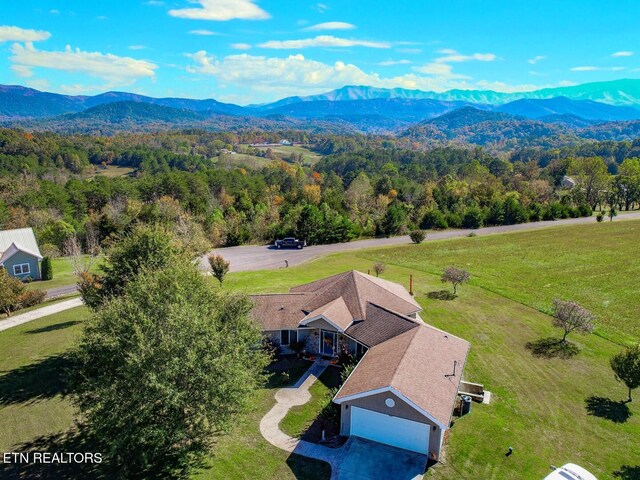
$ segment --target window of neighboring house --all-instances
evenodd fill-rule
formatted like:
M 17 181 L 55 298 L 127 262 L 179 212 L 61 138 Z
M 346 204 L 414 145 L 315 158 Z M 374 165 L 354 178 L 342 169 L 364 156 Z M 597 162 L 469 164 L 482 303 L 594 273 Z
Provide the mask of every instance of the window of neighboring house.
M 13 266 L 13 269 L 14 275 L 30 274 L 30 266 L 27 262 L 26 264 L 18 264 Z
M 283 346 L 287 346 L 291 344 L 292 343 L 296 343 L 297 341 L 297 331 L 295 330 L 282 330 L 281 333 L 281 345 Z

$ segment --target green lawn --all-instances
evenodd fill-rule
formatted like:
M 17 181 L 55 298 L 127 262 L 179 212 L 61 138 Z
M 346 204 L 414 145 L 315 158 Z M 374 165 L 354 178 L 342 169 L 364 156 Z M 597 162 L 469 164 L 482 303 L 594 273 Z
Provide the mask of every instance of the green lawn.
M 77 281 L 76 277 L 74 273 L 72 263 L 70 257 L 60 257 L 52 259 L 53 279 L 48 281 L 35 281 L 27 284 L 27 288 L 34 289 L 48 289 L 71 285 L 74 285 Z M 99 259 L 93 263 L 91 270 L 95 272 L 99 264 Z
M 280 427 L 282 431 L 293 437 L 302 437 L 325 407 L 331 403 L 332 395 L 332 388 L 338 386 L 340 381 L 340 370 L 336 367 L 328 367 L 320 376 L 316 382 L 310 387 L 309 391 L 311 395 L 311 399 L 306 404 L 298 406 L 294 406 L 280 423 Z
M 438 275 L 447 265 L 455 265 L 471 271 L 473 284 L 544 312 L 550 313 L 553 298 L 576 300 L 597 314 L 597 333 L 618 342 L 638 341 L 640 337 L 640 304 L 638 296 L 637 280 L 640 275 L 640 257 L 636 253 L 640 232 L 640 220 L 626 221 L 552 228 L 500 235 L 457 239 L 448 241 L 431 242 L 418 246 L 396 247 L 368 251 L 360 256 L 368 259 L 406 267 Z
M 73 410 L 65 395 L 65 385 L 61 376 L 66 363 L 63 354 L 73 343 L 81 331 L 81 324 L 88 314 L 86 308 L 80 307 L 24 324 L 0 333 L 0 451 L 11 451 L 11 447 L 32 440 L 38 436 L 51 434 L 66 430 L 72 422 Z
M 242 272 L 229 275 L 222 288 L 248 292 L 285 291 L 288 287 L 352 268 L 366 271 L 376 259 L 388 263 L 383 277 L 408 286 L 409 274 L 413 274 L 417 301 L 425 308 L 421 316 L 427 322 L 469 340 L 472 346 L 465 370 L 465 379 L 483 383 L 493 394 L 491 405 L 474 404 L 470 415 L 456 421 L 448 437 L 443 464 L 428 471 L 428 479 L 476 478 L 487 479 L 542 479 L 548 472 L 548 465 L 575 462 L 592 471 L 599 479 L 614 479 L 613 472 L 626 465 L 640 468 L 640 457 L 634 449 L 640 442 L 640 392 L 636 390 L 634 403 L 622 404 L 627 389 L 614 379 L 607 360 L 622 347 L 614 341 L 638 341 L 639 321 L 637 295 L 638 262 L 633 258 L 640 233 L 640 221 L 577 226 L 486 237 L 467 238 L 335 255 L 300 266 L 268 272 Z M 71 408 L 40 371 L 47 357 L 57 355 L 72 343 L 79 325 L 32 334 L 25 331 L 71 321 L 84 310 L 77 309 L 0 333 L 1 406 L 0 411 L 0 445 L 6 448 L 41 434 L 57 431 L 72 423 Z M 326 465 L 290 456 L 270 445 L 259 436 L 258 420 L 272 407 L 275 384 L 258 392 L 253 412 L 239 420 L 230 434 L 219 438 L 209 468 L 195 476 L 199 478 L 327 478 Z M 558 295 L 579 300 L 598 314 L 600 335 L 568 337 L 580 347 L 579 355 L 569 359 L 533 357 L 525 343 L 559 334 L 550 325 L 550 317 L 541 311 Z M 469 268 L 474 281 L 459 288 L 459 297 L 451 301 L 430 299 L 426 294 L 444 288 L 439 279 L 440 268 L 451 263 Z M 283 429 L 299 436 L 323 407 L 323 383 L 317 381 L 312 390 L 313 402 L 291 412 L 282 422 Z M 29 387 L 37 394 L 15 394 Z M 504 456 L 509 445 L 515 450 L 511 457 Z
M 86 319 L 88 312 L 83 306 L 28 323 L 15 328 L 0 332 L 0 451 L 14 451 L 21 446 L 38 438 L 64 432 L 73 424 L 74 410 L 66 395 L 67 391 L 63 373 L 68 364 L 63 353 L 73 345 L 81 331 L 81 323 Z M 287 369 L 287 379 L 280 373 L 275 373 L 267 386 L 257 392 L 254 407 L 249 414 L 239 419 L 230 434 L 218 438 L 207 468 L 195 474 L 193 478 L 206 479 L 265 479 L 329 480 L 330 470 L 328 464 L 288 454 L 267 443 L 260 434 L 258 426 L 260 420 L 275 402 L 274 395 L 277 389 L 294 383 L 310 367 L 310 362 L 296 361 Z

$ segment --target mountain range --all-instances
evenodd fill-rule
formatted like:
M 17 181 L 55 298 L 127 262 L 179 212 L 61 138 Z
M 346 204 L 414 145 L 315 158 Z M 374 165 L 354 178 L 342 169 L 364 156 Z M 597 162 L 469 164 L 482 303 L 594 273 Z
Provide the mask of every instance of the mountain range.
M 454 90 L 440 93 L 401 89 L 386 89 L 364 86 L 346 86 L 324 94 L 305 97 L 289 97 L 269 104 L 242 106 L 220 102 L 214 99 L 157 98 L 126 92 L 109 92 L 93 96 L 74 96 L 51 93 L 20 86 L 0 86 L 0 124 L 5 126 L 71 132 L 106 134 L 179 128 L 232 129 L 260 128 L 269 130 L 282 129 L 303 129 L 316 132 L 337 133 L 386 133 L 415 139 L 426 138 L 444 140 L 465 139 L 471 143 L 482 144 L 499 142 L 507 137 L 532 139 L 536 137 L 591 138 L 634 139 L 640 132 L 640 80 L 618 80 L 525 92 L 507 93 L 490 91 Z M 607 128 L 616 133 L 607 137 Z

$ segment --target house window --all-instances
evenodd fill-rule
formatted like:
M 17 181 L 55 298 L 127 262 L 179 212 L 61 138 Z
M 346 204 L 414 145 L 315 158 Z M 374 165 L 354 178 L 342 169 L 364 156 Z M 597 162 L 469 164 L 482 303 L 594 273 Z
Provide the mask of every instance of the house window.
M 293 343 L 297 343 L 297 331 L 295 330 L 282 330 L 281 333 L 281 345 L 283 346 L 287 346 Z
M 29 274 L 30 272 L 30 265 L 27 263 L 23 264 L 18 264 L 13 266 L 13 269 L 14 275 L 18 275 Z

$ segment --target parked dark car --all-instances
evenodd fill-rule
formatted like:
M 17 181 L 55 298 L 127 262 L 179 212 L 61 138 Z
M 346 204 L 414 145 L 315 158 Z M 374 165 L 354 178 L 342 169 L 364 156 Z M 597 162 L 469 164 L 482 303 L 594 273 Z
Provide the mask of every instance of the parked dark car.
M 301 249 L 306 246 L 306 242 L 303 240 L 299 240 L 292 237 L 287 237 L 283 239 L 275 241 L 275 247 L 279 249 L 284 248 L 294 248 Z

